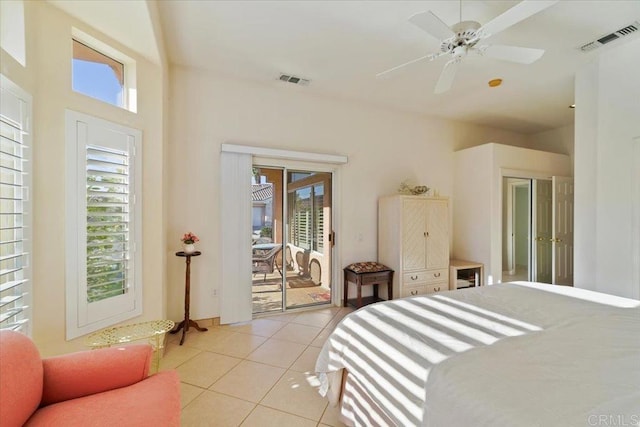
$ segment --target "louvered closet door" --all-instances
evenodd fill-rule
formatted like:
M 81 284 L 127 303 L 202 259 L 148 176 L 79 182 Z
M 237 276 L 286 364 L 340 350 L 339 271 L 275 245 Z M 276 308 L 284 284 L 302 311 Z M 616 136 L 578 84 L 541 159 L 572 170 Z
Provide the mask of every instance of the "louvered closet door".
M 426 260 L 426 268 L 430 269 L 435 268 L 448 268 L 449 262 L 448 205 L 447 201 L 437 200 L 429 200 L 426 204 L 427 231 L 426 248 L 427 255 Z
M 427 205 L 426 200 L 412 199 L 403 199 L 402 214 L 402 253 L 403 270 L 416 270 L 426 268 L 426 264 L 427 248 L 425 244 Z

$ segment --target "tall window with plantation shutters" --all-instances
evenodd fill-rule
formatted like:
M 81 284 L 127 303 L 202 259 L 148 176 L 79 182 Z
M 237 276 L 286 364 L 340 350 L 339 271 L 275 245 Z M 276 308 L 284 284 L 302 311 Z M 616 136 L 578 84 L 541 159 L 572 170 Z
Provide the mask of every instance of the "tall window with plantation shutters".
M 141 133 L 137 130 L 71 111 L 67 111 L 67 158 L 74 167 L 69 169 L 67 178 L 68 208 L 67 253 L 67 293 L 69 302 L 67 313 L 67 336 L 71 338 L 96 330 L 141 314 L 141 207 L 139 201 L 141 169 Z
M 30 138 L 31 96 L 0 74 L 0 329 L 19 330 L 29 335 L 31 331 L 31 312 L 30 308 L 31 282 L 30 253 L 31 205 L 29 195 L 31 184 L 30 164 L 31 156 Z

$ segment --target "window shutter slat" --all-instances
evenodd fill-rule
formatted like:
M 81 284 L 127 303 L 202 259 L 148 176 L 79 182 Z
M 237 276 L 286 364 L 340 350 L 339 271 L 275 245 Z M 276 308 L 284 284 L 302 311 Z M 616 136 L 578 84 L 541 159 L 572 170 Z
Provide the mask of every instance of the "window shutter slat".
M 2 324 L 2 329 L 4 329 L 15 330 L 15 331 L 23 329 L 28 322 L 30 320 L 26 319 L 24 319 L 11 323 L 7 323 L 3 325 Z
M 27 282 L 29 280 L 27 279 L 21 279 L 19 280 L 15 280 L 6 282 L 1 285 L 0 286 L 0 292 L 3 292 L 17 287 Z
M 24 312 L 28 307 L 29 306 L 18 306 L 20 307 L 15 307 L 8 310 L 0 314 L 0 325 L 8 320 L 16 317 Z
M 19 295 L 8 295 L 0 298 L 0 307 L 2 307 L 8 304 L 10 304 L 22 298 L 24 296 L 21 294 Z

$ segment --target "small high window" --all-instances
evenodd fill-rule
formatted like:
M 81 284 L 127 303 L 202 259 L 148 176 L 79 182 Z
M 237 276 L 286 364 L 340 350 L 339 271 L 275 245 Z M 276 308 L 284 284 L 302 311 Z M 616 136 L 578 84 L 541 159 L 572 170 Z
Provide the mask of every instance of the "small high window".
M 125 68 L 124 64 L 74 39 L 73 44 L 72 79 L 72 90 L 122 108 L 126 108 L 125 89 Z

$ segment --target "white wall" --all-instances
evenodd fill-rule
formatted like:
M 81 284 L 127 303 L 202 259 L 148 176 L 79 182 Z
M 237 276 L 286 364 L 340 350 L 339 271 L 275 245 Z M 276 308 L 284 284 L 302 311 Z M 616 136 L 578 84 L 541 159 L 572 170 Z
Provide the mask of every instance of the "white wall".
M 604 292 L 616 295 L 640 299 L 640 254 L 634 251 L 634 245 L 640 236 L 638 212 L 634 210 L 634 201 L 638 207 L 637 193 L 635 189 L 638 165 L 634 163 L 634 150 L 640 136 L 640 80 L 637 73 L 640 68 L 640 39 L 635 39 L 623 45 L 602 53 L 595 61 L 579 71 L 576 77 L 575 174 L 575 286 Z
M 71 109 L 142 130 L 144 147 L 143 162 L 143 315 L 129 322 L 164 318 L 165 285 L 163 217 L 163 179 L 164 145 L 163 107 L 165 94 L 163 84 L 166 74 L 162 67 L 151 63 L 141 56 L 66 14 L 47 2 L 25 2 L 26 54 L 26 67 L 21 66 L 5 52 L 1 51 L 2 73 L 33 95 L 33 206 L 34 210 L 33 231 L 33 337 L 43 355 L 59 354 L 77 349 L 86 349 L 82 338 L 65 342 L 65 208 L 65 109 Z M 73 92 L 71 88 L 72 26 L 112 46 L 137 61 L 138 114 L 133 113 Z
M 571 168 L 569 156 L 492 143 L 455 152 L 454 202 L 456 207 L 453 218 L 454 235 L 453 244 L 453 254 L 455 258 L 479 262 L 485 264 L 485 284 L 500 283 L 502 274 L 502 193 L 502 176 L 531 177 L 570 176 Z M 508 171 L 519 171 L 519 173 L 505 173 Z
M 559 128 L 530 135 L 529 137 L 530 145 L 529 147 L 537 150 L 567 155 L 571 158 L 572 170 L 573 173 L 574 149 L 574 126 L 573 124 L 565 126 Z
M 479 262 L 485 265 L 485 284 L 491 259 L 490 250 L 490 245 L 492 233 L 491 224 L 491 196 L 494 164 L 493 163 L 493 150 L 490 144 L 486 144 L 455 152 L 454 172 L 453 223 L 453 243 L 452 248 L 453 258 Z
M 179 235 L 188 230 L 195 232 L 203 240 L 198 244 L 204 255 L 194 260 L 191 281 L 192 291 L 191 314 L 194 319 L 214 317 L 219 313 L 218 300 L 213 294 L 220 268 L 218 251 L 219 229 L 219 160 L 220 144 L 227 142 L 264 147 L 347 155 L 350 163 L 342 167 L 339 207 L 341 229 L 337 230 L 337 241 L 341 248 L 342 259 L 336 260 L 338 268 L 355 261 L 374 260 L 377 256 L 377 200 L 379 196 L 396 192 L 401 181 L 407 179 L 436 188 L 441 195 L 451 196 L 453 188 L 453 146 L 480 143 L 493 140 L 526 144 L 526 137 L 515 133 L 376 108 L 363 104 L 315 96 L 306 89 L 278 82 L 267 85 L 233 79 L 202 71 L 173 66 L 171 70 L 171 125 L 168 174 L 174 178 L 169 184 L 170 205 L 168 234 L 170 250 L 179 250 Z M 184 260 L 168 259 L 169 277 L 169 316 L 175 320 L 181 319 L 184 276 Z

